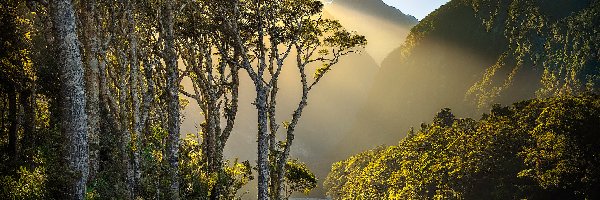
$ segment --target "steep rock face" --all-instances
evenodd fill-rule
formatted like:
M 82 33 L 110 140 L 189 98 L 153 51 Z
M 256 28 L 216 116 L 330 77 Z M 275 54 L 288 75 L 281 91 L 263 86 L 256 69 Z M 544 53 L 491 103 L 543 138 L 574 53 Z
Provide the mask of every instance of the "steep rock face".
M 404 14 L 400 11 L 386 4 L 380 0 L 336 0 L 325 6 L 325 12 L 341 22 L 343 26 L 350 30 L 354 30 L 361 34 L 366 36 L 368 43 L 365 50 L 372 56 L 377 63 L 380 63 L 389 53 L 402 44 L 409 32 L 410 28 L 418 23 L 417 19 L 412 16 Z
M 481 79 L 488 68 L 494 65 L 505 52 L 513 52 L 515 38 L 510 31 L 515 29 L 517 23 L 507 21 L 512 20 L 517 21 L 522 19 L 513 19 L 508 7 L 513 10 L 517 3 L 507 0 L 487 2 L 480 2 L 476 0 L 454 0 L 441 7 L 421 21 L 417 26 L 413 27 L 405 45 L 391 53 L 383 62 L 380 70 L 369 93 L 369 99 L 360 112 L 357 121 L 345 138 L 337 147 L 345 152 L 358 151 L 384 144 L 394 144 L 403 137 L 410 127 L 417 126 L 441 108 L 450 107 L 459 117 L 477 117 L 480 113 L 472 97 L 466 96 L 468 90 Z M 515 101 L 533 97 L 535 93 L 540 87 L 540 79 L 543 69 L 534 63 L 525 61 L 507 88 L 500 93 L 492 103 L 510 104 Z M 531 1 L 533 9 L 519 12 L 537 12 L 537 10 L 550 21 L 562 19 L 575 13 L 586 7 L 590 1 L 571 3 L 563 9 L 557 9 L 557 4 L 538 1 Z M 509 54 L 502 64 L 509 67 L 499 68 L 496 73 L 503 76 L 492 77 L 492 82 L 500 86 L 517 63 L 514 55 Z M 481 3 L 479 13 L 474 8 L 474 3 Z M 484 20 L 492 18 L 494 22 L 486 25 Z M 534 50 L 526 55 L 544 54 Z M 498 11 L 484 9 L 497 6 Z M 362 141 L 357 143 L 351 141 Z M 498 13 L 493 15 L 488 13 Z

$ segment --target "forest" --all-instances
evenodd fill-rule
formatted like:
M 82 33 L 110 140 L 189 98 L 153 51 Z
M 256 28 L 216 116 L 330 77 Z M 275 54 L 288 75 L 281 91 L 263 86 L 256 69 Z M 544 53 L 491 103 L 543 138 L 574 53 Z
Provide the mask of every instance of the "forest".
M 505 108 L 497 104 L 478 120 L 467 118 L 456 118 L 449 108 L 444 108 L 434 116 L 431 123 L 420 125 L 417 130 L 413 129 L 397 145 L 372 149 L 335 163 L 325 182 L 328 190 L 327 194 L 335 199 L 598 199 L 600 194 L 599 147 L 600 100 L 597 95 L 566 96 L 542 99 L 535 99 L 519 102 Z
M 296 198 L 333 199 L 600 199 L 600 4 L 599 0 L 451 0 L 420 20 L 375 0 L 276 0 L 2 0 L 0 9 L 0 199 L 292 199 Z

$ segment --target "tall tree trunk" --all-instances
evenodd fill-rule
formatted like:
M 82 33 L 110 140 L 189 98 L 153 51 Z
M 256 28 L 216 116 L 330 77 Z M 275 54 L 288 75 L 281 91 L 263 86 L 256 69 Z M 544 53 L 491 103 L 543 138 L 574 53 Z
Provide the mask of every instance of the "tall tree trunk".
M 142 125 L 140 121 L 140 103 L 139 99 L 138 84 L 139 74 L 140 68 L 137 53 L 138 44 L 137 41 L 137 35 L 135 29 L 136 23 L 133 14 L 133 3 L 129 1 L 128 6 L 128 11 L 127 16 L 129 23 L 130 28 L 129 30 L 130 52 L 130 89 L 132 101 L 132 118 L 133 130 L 132 139 L 133 161 L 133 185 L 134 195 L 136 195 L 137 190 L 139 187 L 139 180 L 141 176 L 140 167 L 140 156 L 141 142 L 141 137 Z
M 134 199 L 134 180 L 133 168 L 131 158 L 131 143 L 132 139 L 130 129 L 130 124 L 129 95 L 129 90 L 127 78 L 129 73 L 129 61 L 124 51 L 118 51 L 119 56 L 118 64 L 120 68 L 120 73 L 116 76 L 118 77 L 119 99 L 119 121 L 121 129 L 121 150 L 122 162 L 124 171 L 126 186 L 126 195 L 130 199 Z
M 77 35 L 75 15 L 71 0 L 54 0 L 51 4 L 51 14 L 55 33 L 59 56 L 58 61 L 61 67 L 60 72 L 60 78 L 62 82 L 62 129 L 67 139 L 67 154 L 68 165 L 70 172 L 74 173 L 74 180 L 70 186 L 70 198 L 75 199 L 84 199 L 89 167 L 88 159 L 87 128 L 87 116 L 85 111 L 86 103 L 84 87 L 84 73 Z
M 206 151 L 209 170 L 208 169 L 209 173 L 213 173 L 218 171 L 221 166 L 220 162 L 219 162 L 216 154 L 217 152 L 217 138 L 220 134 L 220 116 L 219 107 L 217 106 L 218 102 L 218 98 L 211 93 L 208 98 L 207 103 L 206 101 L 207 107 L 207 112 L 208 116 L 206 119 L 207 132 L 206 136 L 203 140 L 206 147 Z
M 86 96 L 86 113 L 88 117 L 88 132 L 89 154 L 89 179 L 90 181 L 94 179 L 98 170 L 99 166 L 98 158 L 99 154 L 99 143 L 100 121 L 99 77 L 98 45 L 97 32 L 97 24 L 95 19 L 96 9 L 96 5 L 94 0 L 87 0 L 83 2 L 85 7 L 83 19 L 85 28 L 84 33 L 85 64 Z
M 279 89 L 278 84 L 277 76 L 275 76 L 271 83 L 273 84 L 271 89 L 268 107 L 269 129 L 270 130 L 269 137 L 269 159 L 271 163 L 278 164 L 277 160 L 279 156 L 277 153 L 277 143 L 276 137 L 279 126 L 276 120 L 276 116 L 277 94 Z M 275 168 L 274 172 L 271 172 L 270 177 L 272 181 L 279 180 L 277 176 L 279 174 L 277 170 L 279 168 Z M 270 191 L 279 191 L 278 186 L 280 185 L 272 183 L 270 186 Z M 273 199 L 277 199 L 278 195 L 275 193 L 272 195 Z
M 258 185 L 258 200 L 264 200 L 269 199 L 269 184 L 270 174 L 269 151 L 268 113 L 268 108 L 267 104 L 268 100 L 269 88 L 265 85 L 263 76 L 267 65 L 266 60 L 267 52 L 264 41 L 265 41 L 264 24 L 264 12 L 263 7 L 259 5 L 258 11 L 259 15 L 258 30 L 258 68 L 257 66 L 258 71 L 254 80 L 257 94 L 256 99 L 256 106 L 258 113 L 258 168 L 259 172 Z M 259 0 L 259 4 L 266 3 Z
M 147 85 L 146 90 L 143 95 L 143 105 L 141 109 L 141 117 L 140 122 L 143 124 L 139 126 L 144 129 L 144 133 L 148 134 L 149 128 L 149 122 L 148 124 L 149 115 L 152 103 L 154 102 L 154 97 L 155 93 L 154 89 L 153 70 L 153 66 L 154 64 L 148 59 L 144 61 L 144 77 L 145 75 Z M 139 143 L 143 144 L 143 137 L 141 137 Z M 142 57 L 146 57 L 148 55 L 142 55 Z
M 179 90 L 177 60 L 174 44 L 174 29 L 173 2 L 169 0 L 165 1 L 163 13 L 163 24 L 162 22 L 165 45 L 164 53 L 167 72 L 167 80 L 166 87 L 167 85 L 168 121 L 168 133 L 166 157 L 169 165 L 169 177 L 171 182 L 170 191 L 171 195 L 169 199 L 178 200 L 179 198 L 178 163 L 178 150 L 180 129 L 179 96 L 178 98 Z
M 298 50 L 297 60 L 301 83 L 302 85 L 302 94 L 301 99 L 297 107 L 292 116 L 292 120 L 287 127 L 285 143 L 284 148 L 275 164 L 275 170 L 277 180 L 272 180 L 274 186 L 275 185 L 276 190 L 275 194 L 277 195 L 277 199 L 281 199 L 281 195 L 283 194 L 283 184 L 285 176 L 285 166 L 287 162 L 290 152 L 293 141 L 295 137 L 294 132 L 297 125 L 302 115 L 304 109 L 307 105 L 308 97 L 310 89 L 311 89 L 308 83 L 305 68 L 306 65 L 302 63 L 301 57 L 299 56 L 302 51 Z
M 128 143 L 130 147 L 128 150 L 132 151 L 132 157 L 128 161 L 129 165 L 127 174 L 130 188 L 131 197 L 135 198 L 137 194 L 138 184 L 141 174 L 139 166 L 140 161 L 139 159 L 140 153 L 139 140 L 141 137 L 141 133 L 142 129 L 140 121 L 140 105 L 138 87 L 138 83 L 140 67 L 140 64 L 138 60 L 138 47 L 137 34 L 135 29 L 136 23 L 133 14 L 134 6 L 134 2 L 128 0 L 125 13 L 127 19 L 127 23 L 129 39 L 129 94 L 131 98 L 131 118 L 126 119 L 131 121 L 132 128 Z
M 268 127 L 267 122 L 268 118 L 267 111 L 267 89 L 262 86 L 262 82 L 256 85 L 257 95 L 255 102 L 258 113 L 258 174 L 259 172 L 258 180 L 258 200 L 264 200 L 269 199 L 268 194 L 269 196 L 269 162 L 268 158 L 269 152 L 269 148 Z

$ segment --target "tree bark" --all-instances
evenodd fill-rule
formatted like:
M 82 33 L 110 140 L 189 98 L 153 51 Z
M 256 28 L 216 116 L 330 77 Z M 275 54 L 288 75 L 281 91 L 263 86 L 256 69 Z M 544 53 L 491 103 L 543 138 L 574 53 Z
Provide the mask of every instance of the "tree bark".
M 268 120 L 268 105 L 267 107 L 269 88 L 265 85 L 263 76 L 267 65 L 266 61 L 267 51 L 265 47 L 264 18 L 264 11 L 262 7 L 259 7 L 258 14 L 259 12 L 258 35 L 258 71 L 254 82 L 257 94 L 256 99 L 256 106 L 258 113 L 258 167 L 259 171 L 258 186 L 258 200 L 264 200 L 269 199 L 270 165 L 268 156 L 269 154 L 269 143 Z
M 255 102 L 258 113 L 258 170 L 259 174 L 258 179 L 258 200 L 266 200 L 270 198 L 268 196 L 269 192 L 269 179 L 270 175 L 268 155 L 269 155 L 269 149 L 268 126 L 267 122 L 268 118 L 267 113 L 267 92 L 265 87 L 260 84 L 256 85 L 257 95 Z
M 129 6 L 131 7 L 127 16 L 129 23 L 129 34 L 130 50 L 129 55 L 131 60 L 130 77 L 129 76 L 130 81 L 131 103 L 132 109 L 131 113 L 132 117 L 133 129 L 133 136 L 131 141 L 133 149 L 133 176 L 134 194 L 139 187 L 139 181 L 141 176 L 140 161 L 141 140 L 142 124 L 140 121 L 140 106 L 138 81 L 140 72 L 140 64 L 138 60 L 137 53 L 137 35 L 135 31 L 135 26 L 136 24 L 132 13 L 133 6 L 131 2 Z
M 55 33 L 59 56 L 58 61 L 61 67 L 60 72 L 60 77 L 62 84 L 62 129 L 67 139 L 67 153 L 68 167 L 70 172 L 74 173 L 74 180 L 70 186 L 70 199 L 84 199 L 89 167 L 88 159 L 87 120 L 87 116 L 85 111 L 86 103 L 83 65 L 79 48 L 79 42 L 77 36 L 75 14 L 71 0 L 54 0 L 51 5 L 51 14 Z
M 151 63 L 150 59 L 148 59 L 144 61 L 144 75 L 146 79 L 147 86 L 146 90 L 143 95 L 143 105 L 141 109 L 141 117 L 140 122 L 143 124 L 139 126 L 143 128 L 145 128 L 144 132 L 147 133 L 149 132 L 148 128 L 149 122 L 148 124 L 149 115 L 152 103 L 154 102 L 154 97 L 155 93 L 154 89 L 153 70 L 153 63 Z M 143 143 L 143 137 L 141 137 L 139 142 L 140 144 L 140 148 Z M 146 55 L 142 55 L 142 57 L 148 56 Z
M 133 153 L 133 164 L 132 162 L 133 172 L 133 194 L 134 198 L 139 187 L 139 180 L 141 177 L 140 166 L 140 142 L 142 129 L 140 119 L 140 105 L 138 87 L 138 83 L 140 67 L 139 65 L 137 47 L 138 49 L 137 35 L 135 29 L 136 23 L 133 14 L 133 8 L 134 10 L 133 2 L 129 1 L 127 7 L 127 16 L 129 28 L 130 61 L 130 89 L 132 105 L 132 112 L 131 110 L 133 129 L 131 145 Z
M 97 24 L 95 19 L 96 9 L 96 5 L 94 0 L 83 1 L 84 5 L 83 19 L 85 28 L 84 33 L 85 65 L 86 101 L 86 113 L 88 117 L 88 132 L 89 154 L 89 181 L 94 179 L 99 168 L 98 155 L 99 157 L 99 143 L 100 121 L 100 106 L 99 81 L 98 40 L 96 31 L 98 31 Z
M 168 0 L 165 3 L 163 11 L 163 24 L 162 22 L 165 47 L 164 52 L 167 75 L 167 81 L 166 85 L 167 87 L 168 132 L 166 157 L 169 165 L 169 178 L 171 183 L 170 188 L 170 199 L 177 200 L 179 199 L 178 163 L 178 150 L 180 126 L 179 99 L 178 95 L 179 91 L 177 60 L 177 56 L 174 46 L 174 29 L 173 2 Z
M 122 163 L 124 171 L 126 186 L 126 195 L 130 199 L 134 199 L 134 181 L 133 168 L 131 158 L 131 143 L 130 120 L 129 101 L 129 91 L 127 78 L 129 71 L 128 60 L 124 51 L 118 50 L 117 53 L 120 57 L 118 59 L 118 64 L 120 68 L 119 74 L 117 75 L 118 79 L 119 99 L 119 121 L 121 128 L 120 132 L 122 133 L 121 138 L 121 149 Z

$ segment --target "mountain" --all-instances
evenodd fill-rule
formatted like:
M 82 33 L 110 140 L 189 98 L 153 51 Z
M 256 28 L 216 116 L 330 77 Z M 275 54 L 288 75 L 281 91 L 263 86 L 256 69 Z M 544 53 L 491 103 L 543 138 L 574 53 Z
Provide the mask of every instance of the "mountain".
M 419 21 L 413 16 L 408 15 L 401 12 L 397 9 L 384 3 L 383 1 L 379 0 L 332 0 L 332 6 L 341 6 L 358 11 L 376 18 L 386 20 L 393 23 L 398 25 L 413 26 Z
M 368 42 L 366 50 L 375 60 L 378 64 L 392 51 L 403 43 L 406 36 L 408 35 L 410 28 L 417 24 L 418 20 L 414 17 L 403 13 L 397 9 L 386 4 L 380 0 L 336 0 L 325 6 L 325 12 L 341 22 L 343 26 L 350 30 L 354 30 L 361 34 L 366 36 Z
M 547 86 L 556 93 L 561 92 L 559 87 L 566 86 L 565 92 L 576 91 L 569 86 L 588 82 L 597 83 L 599 71 L 598 66 L 598 32 L 597 1 L 584 0 L 575 2 L 562 0 L 548 1 L 519 1 L 503 0 L 499 1 L 453 0 L 430 14 L 412 29 L 405 44 L 388 55 L 384 61 L 369 93 L 369 99 L 362 107 L 355 124 L 345 138 L 336 146 L 344 152 L 357 152 L 383 144 L 388 145 L 394 144 L 402 138 L 411 126 L 417 126 L 444 107 L 452 108 L 458 117 L 477 117 L 480 113 L 478 105 L 488 106 L 492 103 L 508 104 L 542 94 Z M 348 155 L 337 155 L 340 159 Z M 571 56 L 566 59 L 563 55 Z

